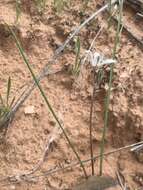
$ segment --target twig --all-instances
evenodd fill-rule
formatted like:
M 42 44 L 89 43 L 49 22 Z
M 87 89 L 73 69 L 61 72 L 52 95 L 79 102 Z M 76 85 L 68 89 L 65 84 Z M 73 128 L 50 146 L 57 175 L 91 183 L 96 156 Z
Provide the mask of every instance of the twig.
M 75 162 L 75 163 L 70 164 L 61 168 L 57 168 L 55 165 L 54 167 L 50 169 L 46 172 L 45 173 L 33 176 L 30 176 L 28 177 L 32 179 L 37 178 L 51 175 L 55 173 L 60 172 L 67 169 L 75 167 L 79 165 L 79 162 Z M 113 150 L 110 151 L 103 154 L 104 158 L 106 156 L 108 156 L 115 153 L 128 149 L 133 148 L 133 147 L 138 145 L 143 144 L 143 141 L 129 145 Z M 91 159 L 95 160 L 96 159 L 100 158 L 101 156 L 101 154 L 99 154 L 97 155 L 92 158 L 90 158 L 82 161 L 83 164 L 85 164 L 91 161 Z M 10 177 L 6 177 L 2 179 L 0 179 L 0 182 L 3 182 L 14 178 L 16 176 L 8 176 Z M 11 183 L 8 183 L 4 182 L 6 183 L 1 186 L 11 185 Z M 17 183 L 19 182 L 15 182 L 13 183 Z
M 134 152 L 134 151 L 137 152 L 143 149 L 143 144 L 139 144 L 141 145 L 138 145 L 132 148 L 131 151 Z
M 127 190 L 125 180 L 121 178 L 125 178 L 124 177 L 120 172 L 121 171 L 117 171 L 116 174 L 117 178 L 122 189 L 123 190 Z M 123 182 L 123 180 L 124 180 L 124 181 Z
M 136 14 L 136 15 L 141 18 L 143 18 L 143 14 L 139 13 Z

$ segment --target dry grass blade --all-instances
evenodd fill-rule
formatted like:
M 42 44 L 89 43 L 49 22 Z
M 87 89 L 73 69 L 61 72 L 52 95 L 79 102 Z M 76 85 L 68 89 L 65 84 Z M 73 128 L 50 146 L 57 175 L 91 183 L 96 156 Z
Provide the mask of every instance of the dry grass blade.
M 127 189 L 124 177 L 120 172 L 121 171 L 117 171 L 116 174 L 117 178 L 122 189 L 123 190 L 127 190 Z

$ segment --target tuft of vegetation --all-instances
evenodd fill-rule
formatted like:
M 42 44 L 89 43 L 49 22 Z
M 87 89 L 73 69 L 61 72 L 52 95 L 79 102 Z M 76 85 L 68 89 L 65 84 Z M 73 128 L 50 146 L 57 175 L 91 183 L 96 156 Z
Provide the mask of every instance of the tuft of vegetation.
M 4 99 L 3 97 L 0 93 L 0 127 L 3 127 L 3 124 L 5 124 L 6 118 L 9 113 L 11 110 L 14 103 L 15 97 L 10 101 L 11 84 L 11 78 L 9 77 L 7 84 L 7 89 L 6 96 Z

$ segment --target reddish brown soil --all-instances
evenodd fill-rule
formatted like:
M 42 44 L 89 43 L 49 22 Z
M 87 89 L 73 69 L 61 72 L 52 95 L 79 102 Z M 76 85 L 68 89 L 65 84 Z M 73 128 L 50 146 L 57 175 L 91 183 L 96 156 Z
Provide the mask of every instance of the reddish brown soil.
M 10 180 L 1 180 L 6 177 L 29 172 L 41 158 L 47 141 L 53 130 L 56 124 L 45 104 L 38 90 L 39 89 L 35 89 L 28 99 L 24 103 L 17 112 L 15 117 L 9 128 L 5 142 L 0 143 L 0 190 L 26 190 L 69 189 L 80 180 L 83 178 L 83 173 L 80 167 L 74 167 L 48 176 L 44 173 L 54 167 L 59 168 L 76 161 L 76 159 L 68 144 L 62 135 L 57 139 L 41 167 L 38 171 L 33 174 L 33 178 L 28 181 L 22 180 L 18 180 L 18 184 Z M 111 97 L 109 127 L 105 147 L 106 151 L 143 140 L 143 59 L 143 55 L 141 50 L 136 43 L 131 41 L 127 34 L 123 34 L 117 56 L 118 63 L 115 67 L 114 74 L 114 79 Z M 65 41 L 70 31 L 74 30 L 79 24 L 96 10 L 96 2 L 91 0 L 83 18 L 80 17 L 79 10 L 82 10 L 82 1 L 73 1 L 71 8 L 66 8 L 61 14 L 56 14 L 52 7 L 52 3 L 49 1 L 43 14 L 38 14 L 35 5 L 27 0 L 23 0 L 22 13 L 17 27 L 19 31 L 19 37 L 28 56 L 33 69 L 37 74 L 46 65 L 56 48 Z M 63 124 L 69 136 L 82 159 L 86 159 L 90 157 L 89 144 L 89 124 L 90 106 L 92 91 L 92 78 L 90 66 L 81 71 L 84 73 L 77 78 L 72 77 L 66 70 L 43 79 L 41 84 L 51 103 Z M 12 95 L 18 96 L 31 79 L 29 72 L 22 60 L 11 36 L 4 35 L 5 31 L 2 24 L 0 27 L 0 93 L 5 95 L 7 79 L 10 76 L 12 80 Z M 140 188 L 143 184 L 143 153 L 136 155 L 127 150 L 113 154 L 105 158 L 104 165 L 104 173 L 114 177 L 118 168 L 124 177 L 129 188 L 134 189 Z M 81 31 L 80 36 L 82 47 L 82 53 L 88 49 L 100 26 L 105 26 L 102 32 L 96 43 L 96 50 L 101 52 L 108 57 L 112 56 L 112 49 L 114 45 L 115 28 L 111 27 L 110 31 L 107 30 L 107 17 L 103 16 L 98 19 L 87 26 Z M 105 81 L 95 100 L 93 146 L 95 155 L 99 154 L 99 148 L 102 135 L 105 93 L 109 74 L 109 70 L 107 68 Z M 13 26 L 15 18 L 15 2 L 6 0 L 0 3 L 0 21 L 4 21 Z M 75 55 L 71 48 L 73 48 L 72 42 L 69 48 L 57 62 L 58 67 L 68 66 L 74 63 Z M 131 11 L 123 16 L 135 33 L 141 35 L 142 29 L 137 27 L 133 21 Z M 25 114 L 24 111 L 27 106 L 34 106 L 35 110 L 34 114 Z M 98 159 L 95 163 L 96 175 L 99 171 L 99 162 Z M 85 165 L 89 176 L 91 172 L 90 163 Z M 35 177 L 41 175 L 41 177 Z

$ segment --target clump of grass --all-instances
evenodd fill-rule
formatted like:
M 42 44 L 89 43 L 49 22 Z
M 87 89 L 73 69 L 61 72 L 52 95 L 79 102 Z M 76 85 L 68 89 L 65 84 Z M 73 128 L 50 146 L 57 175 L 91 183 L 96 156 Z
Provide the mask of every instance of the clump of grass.
M 7 89 L 6 96 L 4 99 L 0 93 L 0 128 L 7 127 L 5 126 L 4 125 L 6 121 L 6 118 L 10 111 L 11 111 L 15 98 L 15 97 L 10 101 L 11 84 L 11 78 L 9 77 L 7 84 Z
M 81 59 L 80 58 L 81 44 L 80 39 L 78 36 L 75 43 L 75 51 L 76 55 L 75 62 L 72 69 L 72 74 L 74 75 L 78 75 L 80 71 Z
M 114 64 L 111 64 L 110 68 L 109 85 L 109 86 L 107 94 L 105 101 L 105 106 L 104 121 L 104 125 L 102 137 L 101 143 L 100 154 L 100 175 L 102 175 L 103 171 L 103 158 L 105 143 L 105 139 L 108 125 L 109 111 L 110 98 L 111 90 L 112 85 L 113 77 Z M 120 36 L 122 29 L 122 25 L 123 9 L 123 0 L 119 0 L 119 9 L 118 7 L 119 11 L 118 22 L 116 33 L 114 45 L 112 57 L 114 58 L 112 59 L 115 59 L 117 51 L 118 46 L 120 41 Z

